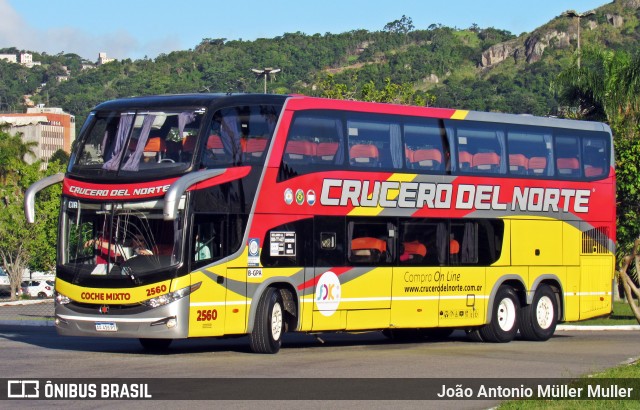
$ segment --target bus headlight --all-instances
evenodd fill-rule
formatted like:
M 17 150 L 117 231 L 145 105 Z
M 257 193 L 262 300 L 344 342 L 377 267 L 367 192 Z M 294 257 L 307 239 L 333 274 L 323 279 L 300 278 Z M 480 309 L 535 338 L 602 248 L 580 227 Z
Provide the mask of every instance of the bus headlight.
M 149 299 L 140 303 L 143 305 L 153 308 L 156 308 L 176 301 L 187 296 L 198 289 L 201 285 L 201 282 L 196 283 L 196 284 L 156 297 Z
M 70 303 L 71 301 L 72 300 L 68 297 L 58 292 L 55 292 L 55 299 L 56 303 L 60 305 L 64 305 Z

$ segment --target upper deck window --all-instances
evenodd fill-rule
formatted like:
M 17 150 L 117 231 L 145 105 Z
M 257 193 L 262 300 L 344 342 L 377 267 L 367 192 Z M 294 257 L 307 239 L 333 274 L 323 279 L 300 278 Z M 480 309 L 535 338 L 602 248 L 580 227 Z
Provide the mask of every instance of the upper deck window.
M 148 173 L 159 174 L 180 172 L 190 167 L 201 123 L 205 110 L 201 108 L 191 109 L 169 109 L 148 111 L 102 112 L 93 113 L 85 132 L 80 137 L 80 144 L 70 164 L 70 172 L 118 173 L 124 175 L 135 173 Z

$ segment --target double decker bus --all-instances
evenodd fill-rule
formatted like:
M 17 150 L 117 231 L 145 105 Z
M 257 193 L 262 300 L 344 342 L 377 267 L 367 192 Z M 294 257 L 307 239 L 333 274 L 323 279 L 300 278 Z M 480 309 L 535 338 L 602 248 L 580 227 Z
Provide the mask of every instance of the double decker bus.
M 615 239 L 615 177 L 611 131 L 606 124 L 518 115 L 335 100 L 298 96 L 197 94 L 127 98 L 106 102 L 94 107 L 80 133 L 66 172 L 38 181 L 28 190 L 25 201 L 26 218 L 33 222 L 35 193 L 51 184 L 62 183 L 56 282 L 55 326 L 62 335 L 138 338 L 146 349 L 167 348 L 173 339 L 247 335 L 253 352 L 277 353 L 284 333 L 380 330 L 391 336 L 449 336 L 454 329 L 463 329 L 476 341 L 509 342 L 518 334 L 524 340 L 548 340 L 560 321 L 575 321 L 608 314 L 612 309 Z

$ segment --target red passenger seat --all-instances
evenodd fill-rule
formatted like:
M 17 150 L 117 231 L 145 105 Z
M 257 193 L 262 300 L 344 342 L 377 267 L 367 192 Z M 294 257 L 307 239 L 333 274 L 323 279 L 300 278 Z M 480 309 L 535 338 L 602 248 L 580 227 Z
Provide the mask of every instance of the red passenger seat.
M 480 172 L 494 172 L 498 170 L 500 163 L 500 156 L 494 152 L 481 152 L 473 155 L 473 159 L 472 164 L 473 169 Z
M 509 169 L 510 173 L 515 174 L 528 174 L 528 159 L 522 154 L 509 154 Z
M 375 263 L 381 261 L 383 255 L 386 255 L 387 245 L 385 241 L 377 238 L 369 237 L 361 237 L 352 239 L 350 260 L 354 262 Z
M 413 160 L 412 158 L 413 168 L 415 168 L 434 170 L 440 169 L 442 162 L 442 153 L 437 149 L 420 149 L 413 152 Z
M 351 147 L 350 152 L 350 160 L 351 164 L 361 166 L 374 167 L 378 166 L 379 162 L 379 154 L 378 150 L 376 146 L 371 144 L 356 144 Z
M 334 159 L 340 145 L 336 142 L 322 142 L 317 144 L 316 149 L 316 156 L 315 160 L 320 163 L 325 162 L 325 163 L 330 162 L 334 162 Z

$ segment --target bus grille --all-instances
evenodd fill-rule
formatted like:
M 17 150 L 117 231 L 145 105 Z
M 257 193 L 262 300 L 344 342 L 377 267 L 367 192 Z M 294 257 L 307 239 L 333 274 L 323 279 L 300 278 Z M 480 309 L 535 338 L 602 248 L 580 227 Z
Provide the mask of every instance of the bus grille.
M 608 253 L 609 233 L 608 227 L 597 227 L 583 232 L 582 237 L 582 254 L 603 254 Z

